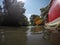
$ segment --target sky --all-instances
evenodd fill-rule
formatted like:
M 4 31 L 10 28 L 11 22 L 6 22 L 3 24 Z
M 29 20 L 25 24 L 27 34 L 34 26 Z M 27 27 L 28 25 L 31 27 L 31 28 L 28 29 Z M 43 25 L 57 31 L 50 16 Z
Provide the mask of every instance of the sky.
M 26 9 L 25 14 L 28 18 L 28 21 L 30 17 L 33 13 L 34 14 L 40 15 L 41 14 L 40 9 L 41 8 L 45 7 L 49 4 L 50 0 L 26 0 L 24 8 Z
M 39 14 L 41 14 L 40 9 L 41 8 L 45 7 L 49 4 L 50 0 L 27 0 L 23 3 L 25 3 L 24 6 L 25 10 L 26 8 L 25 14 L 29 21 L 30 16 L 33 14 L 41 15 Z M 2 5 L 1 1 L 3 0 L 0 0 L 0 5 Z
M 0 5 L 3 7 L 2 1 L 4 0 L 0 0 Z

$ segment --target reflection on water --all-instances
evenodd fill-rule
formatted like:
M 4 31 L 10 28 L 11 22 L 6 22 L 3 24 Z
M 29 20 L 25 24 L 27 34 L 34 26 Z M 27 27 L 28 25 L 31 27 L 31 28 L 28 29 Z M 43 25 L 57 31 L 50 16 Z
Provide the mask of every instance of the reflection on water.
M 44 37 L 49 40 L 55 45 L 60 45 L 60 34 L 59 30 L 55 30 L 57 29 L 53 30 L 49 29 L 50 30 L 45 30 L 44 36 L 45 35 Z
M 44 34 L 44 28 L 39 26 L 40 27 L 34 26 L 30 26 L 26 27 L 18 27 L 20 28 L 15 27 L 11 28 L 12 27 L 4 27 L 0 29 L 0 45 L 52 45 L 50 42 L 44 39 L 43 40 Z
M 23 27 L 19 28 L 8 28 L 0 29 L 0 45 L 27 45 L 26 42 L 27 38 L 26 40 L 26 33 L 25 33 L 27 29 L 26 27 L 21 28 Z

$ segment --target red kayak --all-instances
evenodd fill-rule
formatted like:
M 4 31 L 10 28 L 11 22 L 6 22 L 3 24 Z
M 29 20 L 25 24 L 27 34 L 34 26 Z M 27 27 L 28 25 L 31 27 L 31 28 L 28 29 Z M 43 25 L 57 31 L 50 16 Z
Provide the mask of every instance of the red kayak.
M 47 19 L 48 23 L 46 23 L 47 26 L 51 26 L 56 25 L 60 23 L 60 0 L 51 0 L 51 5 L 50 9 L 48 13 L 48 19 L 47 17 L 48 21 Z

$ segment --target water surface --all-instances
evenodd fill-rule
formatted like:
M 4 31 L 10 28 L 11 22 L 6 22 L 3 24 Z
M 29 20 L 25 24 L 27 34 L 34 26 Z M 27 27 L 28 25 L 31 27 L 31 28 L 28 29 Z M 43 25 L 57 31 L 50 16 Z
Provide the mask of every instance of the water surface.
M 49 41 L 44 39 L 43 36 L 44 38 L 44 30 L 43 32 L 44 28 L 40 26 L 39 27 L 35 26 L 30 26 L 26 27 L 22 26 L 24 27 L 2 27 L 0 30 L 0 45 L 52 45 L 50 41 L 49 43 Z

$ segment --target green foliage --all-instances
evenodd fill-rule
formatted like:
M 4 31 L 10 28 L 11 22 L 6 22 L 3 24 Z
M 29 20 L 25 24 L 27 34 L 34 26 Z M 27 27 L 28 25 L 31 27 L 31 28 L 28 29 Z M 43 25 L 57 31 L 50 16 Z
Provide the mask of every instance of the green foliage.
M 8 0 L 5 4 L 6 7 L 3 9 L 5 9 L 9 12 L 4 11 L 6 12 L 4 16 L 4 22 L 3 20 L 2 25 L 9 26 L 27 26 L 28 25 L 28 21 L 26 16 L 23 14 L 25 13 L 24 4 L 23 2 L 16 2 L 15 4 L 11 2 L 9 3 L 10 0 Z M 16 0 L 14 0 L 14 1 L 15 1 Z
M 45 7 L 40 9 L 41 13 L 41 15 L 45 15 L 47 12 L 48 14 L 48 12 L 50 8 L 50 4 Z
M 22 25 L 25 26 L 29 25 L 27 17 L 23 15 L 23 17 L 22 15 L 20 20 L 19 18 L 18 25 Z
M 43 12 L 45 11 L 45 8 L 41 8 L 40 11 Z
M 45 7 L 40 9 L 41 13 L 41 17 L 43 20 L 43 25 L 46 21 L 47 23 L 48 13 L 50 8 L 50 4 Z

